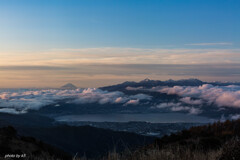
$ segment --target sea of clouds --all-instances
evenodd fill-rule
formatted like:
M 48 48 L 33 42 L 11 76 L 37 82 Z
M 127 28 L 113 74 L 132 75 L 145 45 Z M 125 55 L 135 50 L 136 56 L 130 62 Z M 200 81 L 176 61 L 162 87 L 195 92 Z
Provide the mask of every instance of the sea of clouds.
M 171 87 L 165 86 L 159 86 L 148 89 L 141 87 L 133 88 L 135 87 L 128 87 L 125 89 L 130 90 L 144 90 L 156 92 L 165 93 L 169 95 L 177 95 L 181 97 L 180 101 L 186 103 L 184 104 L 197 105 L 201 105 L 204 103 L 206 103 L 210 105 L 213 104 L 219 107 L 229 107 L 240 108 L 240 86 L 236 85 L 220 86 L 216 86 L 209 84 L 205 84 L 201 86 L 175 86 Z M 170 105 L 172 104 L 167 104 Z
M 116 91 L 114 92 L 102 91 L 104 90 L 93 88 L 86 88 L 88 89 L 65 90 L 50 89 L 44 90 L 0 90 L 0 112 L 18 114 L 25 113 L 29 110 L 37 110 L 44 106 L 52 104 L 56 104 L 60 100 L 71 99 L 71 103 L 80 104 L 94 103 L 105 104 L 107 103 L 112 104 L 120 104 L 124 106 L 135 105 L 139 104 L 141 100 L 151 100 L 151 96 L 143 94 L 130 95 L 130 96 L 124 94 L 124 93 Z
M 130 90 L 139 90 L 139 94 L 133 95 L 127 95 L 122 92 L 116 91 L 109 92 L 100 89 L 92 88 L 82 89 L 68 90 L 48 89 L 42 90 L 38 89 L 32 90 L 0 90 L 0 112 L 17 114 L 26 113 L 30 110 L 37 110 L 43 107 L 51 104 L 56 105 L 61 100 L 66 100 L 71 103 L 78 104 L 98 103 L 99 105 L 106 104 L 118 104 L 123 107 L 141 104 L 144 100 L 151 101 L 152 97 L 145 94 L 141 94 L 141 90 L 145 90 L 145 91 L 165 93 L 169 95 L 177 95 L 180 97 L 178 101 L 167 102 L 163 101 L 161 103 L 152 105 L 150 102 L 149 106 L 150 108 L 161 109 L 167 109 L 173 112 L 186 112 L 190 114 L 199 114 L 204 111 L 203 106 L 210 105 L 216 106 L 216 111 L 225 108 L 240 108 L 240 86 L 233 85 L 225 86 L 214 86 L 210 84 L 205 84 L 201 86 L 175 86 L 171 87 L 165 86 L 160 86 L 151 88 L 137 87 L 139 88 L 128 87 L 125 89 Z M 237 117 L 240 115 L 232 115 Z
M 200 105 L 204 103 L 204 102 L 210 105 L 213 104 L 219 107 L 229 107 L 240 108 L 240 86 L 233 85 L 225 86 L 214 86 L 210 84 L 204 84 L 204 85 L 196 87 L 188 86 L 184 86 L 164 87 L 155 87 L 150 90 L 168 94 L 169 95 L 178 95 L 182 97 L 181 101 L 190 104 L 195 105 L 193 104 Z M 196 98 L 198 100 L 193 100 Z
M 138 87 L 136 88 L 132 87 L 128 87 L 125 89 L 130 90 L 142 90 L 156 92 L 165 93 L 169 95 L 176 95 L 180 96 L 180 98 L 178 102 L 166 102 L 168 103 L 163 102 L 157 105 L 153 106 L 153 108 L 157 108 L 161 109 L 166 108 L 176 112 L 179 111 L 185 111 L 190 113 L 191 114 L 198 114 L 202 113 L 202 106 L 207 105 L 212 105 L 217 106 L 217 110 L 225 108 L 225 107 L 240 108 L 240 86 L 235 85 L 223 86 L 216 86 L 209 84 L 205 84 L 201 86 L 175 86 L 171 87 L 165 86 L 159 86 L 150 88 Z M 235 117 L 238 116 L 237 114 Z

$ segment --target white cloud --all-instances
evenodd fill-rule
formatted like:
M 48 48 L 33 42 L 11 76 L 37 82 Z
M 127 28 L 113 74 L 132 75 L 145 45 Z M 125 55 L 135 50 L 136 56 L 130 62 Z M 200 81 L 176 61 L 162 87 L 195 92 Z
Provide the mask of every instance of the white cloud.
M 16 109 L 12 108 L 1 108 L 0 111 L 2 113 L 17 114 L 26 113 L 26 111 L 17 111 Z
M 231 119 L 234 120 L 239 119 L 240 118 L 240 114 L 234 114 L 236 115 L 231 115 Z
M 182 98 L 179 100 L 187 104 L 194 105 L 200 105 L 204 102 L 201 100 L 192 100 L 191 97 L 186 97 Z
M 199 114 L 203 111 L 198 108 L 191 107 L 187 106 L 183 106 L 180 102 L 176 103 L 171 102 L 169 103 L 161 103 L 157 105 L 154 107 L 152 108 L 160 108 L 158 109 L 168 108 L 172 111 L 177 112 L 182 111 L 186 111 L 190 114 Z
M 125 103 L 128 99 L 125 97 L 118 97 L 117 99 L 116 97 L 115 103 Z
M 139 99 L 135 100 L 129 100 L 126 104 L 125 102 L 124 106 L 131 105 L 135 105 L 139 104 Z
M 189 107 L 179 106 L 175 106 L 170 109 L 173 111 L 188 111 L 190 108 Z
M 188 111 L 190 115 L 191 114 L 198 114 L 203 113 L 201 112 L 203 111 L 198 108 L 183 106 L 175 106 L 170 109 L 173 111 Z
M 189 111 L 190 114 L 198 114 L 203 113 L 201 112 L 203 111 L 198 108 L 191 107 Z
M 181 103 L 175 103 L 172 102 L 168 103 L 161 103 L 155 106 L 155 107 L 160 109 L 165 108 L 176 107 L 177 105 L 177 107 L 181 105 Z

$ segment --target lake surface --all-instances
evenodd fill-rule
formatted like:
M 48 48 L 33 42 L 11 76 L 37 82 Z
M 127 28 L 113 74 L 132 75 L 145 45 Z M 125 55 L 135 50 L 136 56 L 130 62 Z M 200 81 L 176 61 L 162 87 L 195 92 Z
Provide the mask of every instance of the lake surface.
M 81 122 L 85 121 L 92 122 L 123 122 L 138 121 L 154 123 L 182 123 L 180 122 L 187 123 L 208 123 L 213 121 L 213 120 L 206 117 L 202 117 L 200 116 L 187 114 L 181 113 L 157 113 L 155 114 L 91 114 L 73 115 L 69 115 L 57 117 L 56 116 L 55 120 L 65 122 Z

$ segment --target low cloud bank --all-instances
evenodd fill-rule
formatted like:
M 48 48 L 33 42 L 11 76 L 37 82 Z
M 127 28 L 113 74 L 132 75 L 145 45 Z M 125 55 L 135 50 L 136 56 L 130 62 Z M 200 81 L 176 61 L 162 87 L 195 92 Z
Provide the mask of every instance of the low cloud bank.
M 174 112 L 185 111 L 189 113 L 190 114 L 198 114 L 202 113 L 202 110 L 198 108 L 193 107 L 185 106 L 181 103 L 180 102 L 176 103 L 171 102 L 169 103 L 161 103 L 157 105 L 154 107 L 152 108 L 157 108 L 161 109 L 166 108 L 164 109 L 169 109 Z
M 205 102 L 210 105 L 213 104 L 218 106 L 219 107 L 231 107 L 240 108 L 240 86 L 233 85 L 225 86 L 214 86 L 209 84 L 205 84 L 203 85 L 198 87 L 186 86 L 163 87 L 155 87 L 150 90 L 155 91 L 172 95 L 174 94 L 183 97 L 183 98 L 179 100 L 181 101 L 188 104 L 195 105 L 200 105 L 204 102 Z
M 175 102 L 169 102 L 167 103 L 163 102 L 157 105 L 153 106 L 153 108 L 165 109 L 167 108 L 172 111 L 176 112 L 181 111 L 185 111 L 190 113 L 191 114 L 198 114 L 202 113 L 203 106 L 206 105 L 214 105 L 220 108 L 217 110 L 221 110 L 227 107 L 234 108 L 240 108 L 240 86 L 236 85 L 222 86 L 216 86 L 209 84 L 205 84 L 201 86 L 175 86 L 171 87 L 165 86 L 159 86 L 148 89 L 149 88 L 144 88 L 143 86 L 139 87 L 126 87 L 127 90 L 131 90 L 148 91 L 156 92 L 165 93 L 169 95 L 176 95 L 180 96 L 180 97 L 179 101 Z M 237 116 L 233 116 L 233 118 L 239 117 Z
M 86 89 L 66 90 L 56 90 L 52 89 L 44 90 L 20 90 L 16 91 L 12 90 L 10 91 L 0 91 L 0 112 L 16 114 L 25 113 L 29 110 L 37 110 L 44 106 L 57 103 L 57 101 L 65 99 L 71 99 L 71 103 L 80 104 L 94 103 L 105 104 L 107 103 L 112 104 L 121 104 L 125 106 L 130 105 L 137 105 L 142 100 L 151 100 L 151 96 L 143 94 L 139 94 L 130 96 L 128 96 L 121 92 L 115 91 L 117 92 L 112 92 L 104 91 L 99 89 L 91 88 Z

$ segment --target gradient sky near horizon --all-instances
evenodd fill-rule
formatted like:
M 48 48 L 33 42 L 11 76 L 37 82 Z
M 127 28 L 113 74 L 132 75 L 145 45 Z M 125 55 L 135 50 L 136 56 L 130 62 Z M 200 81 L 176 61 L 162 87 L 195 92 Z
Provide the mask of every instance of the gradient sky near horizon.
M 133 80 L 137 81 L 145 78 L 167 80 L 165 79 L 197 78 L 208 81 L 240 81 L 240 1 L 235 0 L 121 0 L 0 0 L 0 88 L 49 87 L 58 87 L 69 82 L 73 83 L 80 87 L 96 87 L 118 83 L 128 80 Z

